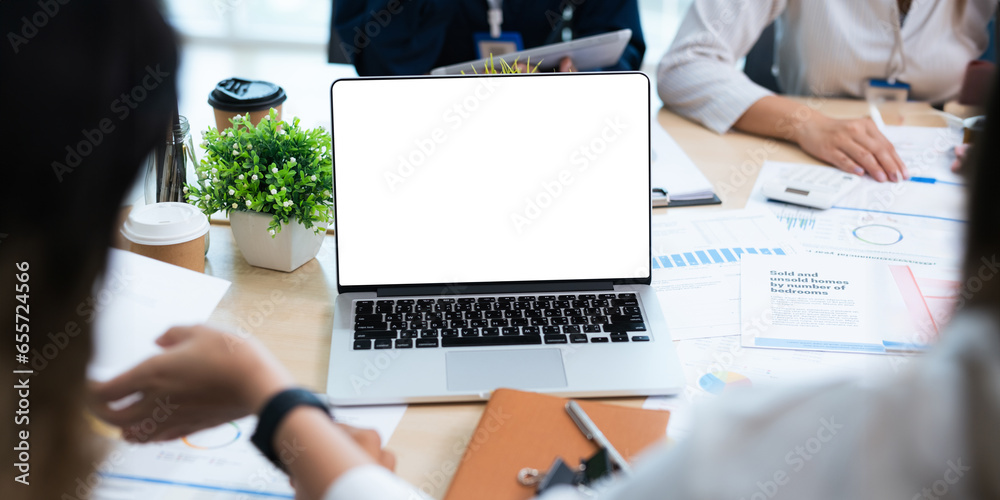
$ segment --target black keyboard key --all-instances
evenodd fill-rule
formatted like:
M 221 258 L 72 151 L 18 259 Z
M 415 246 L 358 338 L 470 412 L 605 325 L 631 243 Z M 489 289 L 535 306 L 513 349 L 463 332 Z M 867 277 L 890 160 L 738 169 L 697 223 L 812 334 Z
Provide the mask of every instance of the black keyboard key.
M 591 325 L 584 325 L 583 327 L 583 331 L 587 333 L 598 333 L 602 330 L 601 329 L 600 325 L 593 324 Z
M 528 326 L 529 324 L 529 320 L 525 318 L 515 318 L 510 320 L 510 324 L 515 327 L 522 326 Z
M 531 326 L 548 326 L 549 324 L 549 320 L 544 318 L 532 318 L 530 321 Z
M 491 303 L 496 302 L 496 298 L 494 297 L 479 297 L 477 300 L 478 303 Z
M 423 338 L 436 338 L 438 337 L 438 333 L 437 329 L 425 329 L 420 331 L 420 337 Z
M 367 350 L 371 349 L 371 340 L 355 340 L 353 346 L 354 350 Z
M 563 300 L 568 301 L 576 300 L 578 298 L 574 295 L 559 295 L 556 300 L 565 301 Z
M 544 340 L 546 344 L 564 344 L 568 343 L 566 335 L 545 335 Z
M 591 337 L 590 341 L 593 343 L 606 343 L 610 340 L 606 337 Z
M 569 318 L 563 317 L 554 317 L 550 319 L 550 321 L 552 325 L 568 325 L 569 323 Z
M 561 310 L 557 309 L 546 309 L 544 312 L 544 316 L 548 318 L 556 317 L 560 317 L 563 315 L 562 314 Z
M 413 348 L 413 340 L 406 338 L 408 339 L 397 339 L 395 342 L 395 348 L 399 349 L 404 348 Z
M 499 336 L 500 334 L 499 328 L 493 327 L 489 327 L 487 328 L 483 328 L 482 331 L 482 336 L 486 337 L 487 336 Z
M 647 336 L 632 336 L 631 339 L 635 342 L 647 342 L 649 341 L 649 337 Z
M 390 314 L 386 314 L 384 320 L 388 322 L 390 322 L 403 321 L 404 315 L 399 313 L 394 313 Z
M 440 334 L 442 338 L 447 337 L 456 337 L 459 335 L 458 330 L 457 328 L 447 328 L 441 330 Z
M 434 305 L 434 311 L 437 312 L 449 312 L 453 311 L 453 305 L 451 304 L 439 304 L 441 303 Z
M 536 326 L 523 326 L 522 329 L 522 334 L 525 335 L 539 335 L 540 333 L 540 327 Z
M 584 316 L 584 315 L 581 309 L 568 308 L 563 310 L 563 315 L 566 317 L 580 317 Z
M 405 305 L 397 304 L 396 309 L 395 309 L 397 313 L 408 313 L 413 311 L 413 305 Z
M 513 302 L 517 300 L 517 298 L 513 296 L 502 296 L 498 298 L 499 303 L 500 302 Z
M 434 329 L 444 328 L 448 326 L 444 320 L 434 320 L 429 322 L 429 328 Z
M 455 320 L 459 320 L 463 319 L 463 316 L 461 312 L 457 312 L 451 311 L 453 312 L 446 312 L 444 315 L 444 319 L 451 321 Z
M 383 317 L 382 314 L 355 314 L 355 324 L 378 323 L 383 321 Z
M 402 339 L 413 339 L 418 337 L 418 331 L 415 329 L 408 329 L 400 332 L 399 337 Z
M 378 339 L 374 341 L 374 349 L 388 349 L 392 348 L 393 340 L 389 339 Z
M 589 301 L 597 299 L 596 295 L 592 294 L 582 294 L 578 296 L 579 300 L 582 300 Z
M 432 305 L 435 303 L 434 299 L 418 299 L 417 302 L 418 305 Z
M 622 308 L 622 312 L 625 314 L 640 314 L 641 312 L 640 308 L 636 306 L 627 306 Z
M 644 323 L 615 323 L 613 324 L 607 324 L 603 325 L 603 331 L 610 333 L 621 333 L 638 331 L 641 332 L 646 331 L 646 327 Z
M 543 318 L 544 316 L 544 312 L 540 310 L 529 310 L 525 311 L 525 317 L 530 318 Z
M 636 299 L 637 297 L 635 293 L 622 293 L 617 297 L 621 298 L 628 299 Z
M 468 304 L 475 303 L 477 299 L 470 297 L 462 297 L 464 298 L 460 298 L 456 301 L 460 304 Z
M 560 327 L 558 326 L 544 326 L 546 327 L 542 327 L 542 333 L 545 334 L 558 334 L 562 333 Z
M 440 298 L 436 300 L 437 305 L 438 304 L 453 304 L 457 302 L 454 298 Z
M 356 302 L 355 301 L 355 305 L 360 306 L 374 306 L 374 302 L 370 300 L 361 300 Z
M 482 319 L 474 319 L 469 321 L 469 323 L 470 327 L 475 328 L 487 327 L 488 325 L 488 320 Z
M 417 312 L 425 312 L 432 311 L 433 309 L 433 304 L 417 304 L 415 308 L 413 309 Z
M 391 305 L 380 305 L 376 306 L 375 312 L 378 313 L 393 313 L 394 309 L 393 305 L 389 304 Z
M 379 300 L 375 302 L 375 305 L 378 306 L 393 305 L 393 301 L 391 300 Z
M 442 340 L 442 347 L 466 347 L 489 346 L 529 345 L 541 344 L 543 339 L 539 336 L 522 336 L 512 336 L 472 337 L 448 338 Z
M 582 334 L 573 334 L 569 336 L 571 344 L 572 343 L 587 343 L 588 339 L 586 335 Z
M 480 334 L 480 328 L 464 328 L 460 330 L 461 337 L 478 337 Z
M 407 327 L 406 323 L 402 321 L 396 321 L 398 322 L 393 322 L 389 324 L 389 329 L 392 330 L 399 330 L 406 329 Z
M 414 321 L 409 324 L 409 329 L 420 330 L 426 329 L 430 328 L 429 322 L 425 321 Z
M 505 319 L 490 319 L 489 322 L 491 327 L 505 327 L 509 326 L 509 320 Z
M 411 306 L 415 304 L 415 301 L 412 299 L 401 299 L 396 301 L 397 306 L 402 305 L 411 305 Z
M 438 347 L 438 340 L 435 338 L 431 339 L 427 338 L 416 339 L 416 347 L 419 348 Z
M 493 309 L 493 304 L 488 302 L 484 303 L 485 302 L 480 302 L 475 305 L 474 310 L 477 311 L 492 311 Z
M 617 299 L 616 295 L 612 293 L 613 294 L 599 294 L 597 298 L 603 300 L 608 299 Z
M 570 322 L 571 324 L 576 325 L 587 325 L 588 321 L 586 317 L 573 317 Z
M 609 316 L 612 324 L 621 323 L 642 323 L 644 318 L 639 314 L 631 314 L 627 315 L 621 314 Z
M 532 303 L 527 301 L 519 301 L 514 303 L 514 308 L 517 310 L 527 310 L 531 308 Z
M 522 318 L 524 313 L 520 310 L 504 310 L 503 314 L 505 318 Z
M 611 342 L 627 342 L 629 339 L 627 335 L 618 335 L 614 334 L 610 336 Z
M 570 302 L 570 306 L 573 308 L 584 308 L 589 306 L 589 302 L 588 301 L 580 300 L 574 300 Z
M 450 328 L 466 328 L 470 326 L 469 321 L 465 320 L 456 320 L 454 321 L 450 321 Z
M 563 332 L 566 333 L 581 333 L 581 331 L 580 326 L 572 325 L 565 325 L 567 326 L 563 326 Z
M 499 311 L 488 311 L 484 313 L 484 317 L 487 319 L 498 319 L 503 317 L 503 312 Z
M 555 295 L 543 295 L 538 297 L 538 301 L 553 301 L 557 300 Z
M 464 312 L 468 312 L 473 310 L 473 304 L 465 303 L 460 303 L 455 305 L 455 311 Z
M 355 325 L 354 330 L 358 332 L 367 331 L 384 331 L 388 330 L 388 324 L 384 323 L 375 324 Z
M 501 334 L 505 336 L 509 336 L 520 335 L 520 332 L 518 327 L 502 327 L 501 330 Z
M 569 308 L 570 306 L 570 301 L 568 300 L 558 300 L 553 303 L 553 304 L 555 308 L 561 308 L 559 309 Z
M 374 306 L 362 306 L 358 305 L 360 306 L 356 306 L 355 311 L 356 314 L 373 314 L 374 312 Z
M 610 323 L 610 319 L 606 316 L 595 316 L 591 318 L 591 323 L 594 324 L 600 325 L 601 324 L 608 324 Z
M 620 306 L 638 306 L 638 301 L 635 299 L 616 299 L 611 301 L 611 306 L 615 307 Z
M 469 312 L 465 312 L 465 319 L 483 319 L 483 315 L 484 313 L 480 311 L 473 311 Z

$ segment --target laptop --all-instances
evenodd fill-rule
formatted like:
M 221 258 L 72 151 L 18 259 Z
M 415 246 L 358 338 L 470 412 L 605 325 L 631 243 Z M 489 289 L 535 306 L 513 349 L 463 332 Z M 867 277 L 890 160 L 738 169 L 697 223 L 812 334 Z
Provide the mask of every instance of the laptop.
M 339 79 L 331 85 L 337 280 L 327 391 L 333 405 L 357 405 L 485 400 L 494 389 L 505 387 L 573 397 L 670 395 L 681 391 L 685 380 L 651 282 L 651 248 L 649 79 L 640 72 L 471 76 L 433 76 Z

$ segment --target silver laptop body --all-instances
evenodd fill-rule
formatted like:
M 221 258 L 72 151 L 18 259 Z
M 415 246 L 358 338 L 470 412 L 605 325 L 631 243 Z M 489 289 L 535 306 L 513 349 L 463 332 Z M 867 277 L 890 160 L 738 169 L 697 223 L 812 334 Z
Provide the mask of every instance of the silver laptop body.
M 495 388 L 506 387 L 574 397 L 669 395 L 681 391 L 685 380 L 655 293 L 651 287 L 649 143 L 649 80 L 641 73 L 532 74 L 528 75 L 458 76 L 341 79 L 331 86 L 338 288 L 334 314 L 327 392 L 335 405 L 355 405 L 484 400 Z

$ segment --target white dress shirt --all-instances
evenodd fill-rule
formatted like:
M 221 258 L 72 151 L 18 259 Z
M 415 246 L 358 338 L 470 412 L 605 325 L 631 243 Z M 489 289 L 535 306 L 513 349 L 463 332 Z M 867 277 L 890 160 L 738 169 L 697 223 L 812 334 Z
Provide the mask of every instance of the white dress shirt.
M 683 499 L 765 500 L 784 499 L 873 499 L 1000 498 L 1000 323 L 993 314 L 966 312 L 956 315 L 933 351 L 901 366 L 899 374 L 874 381 L 852 380 L 805 387 L 747 391 L 726 396 L 700 409 L 693 432 L 674 446 L 656 448 L 636 460 L 635 476 L 611 484 L 597 497 L 604 500 Z M 370 466 L 349 471 L 333 485 L 324 500 L 417 500 L 425 496 L 380 467 Z M 542 500 L 579 500 L 585 498 L 572 489 L 546 493 Z
M 940 103 L 958 96 L 967 63 L 979 57 L 988 46 L 987 23 L 997 8 L 997 0 L 914 0 L 900 28 L 897 0 L 694 0 L 672 44 L 660 62 L 657 73 L 658 93 L 667 107 L 720 133 L 727 131 L 752 104 L 771 92 L 751 82 L 735 64 L 750 51 L 767 25 L 776 20 L 775 61 L 780 89 L 788 95 L 844 96 L 863 97 L 864 85 L 868 80 L 894 78 L 911 85 L 910 99 Z

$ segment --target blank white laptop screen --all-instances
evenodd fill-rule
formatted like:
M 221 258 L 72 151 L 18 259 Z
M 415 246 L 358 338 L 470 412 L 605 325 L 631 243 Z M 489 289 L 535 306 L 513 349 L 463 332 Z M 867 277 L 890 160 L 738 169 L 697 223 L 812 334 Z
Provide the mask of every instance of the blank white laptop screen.
M 332 87 L 335 190 L 340 286 L 353 286 L 643 278 L 650 276 L 649 98 L 648 79 L 642 74 L 628 73 L 475 77 L 440 77 L 339 80 Z

